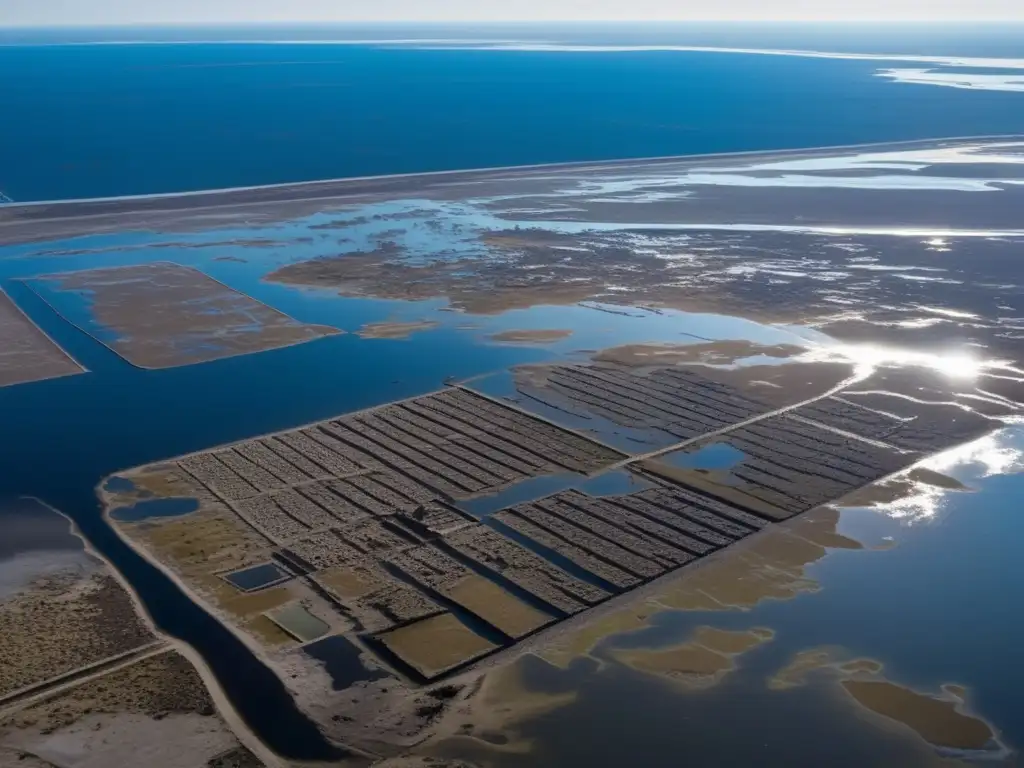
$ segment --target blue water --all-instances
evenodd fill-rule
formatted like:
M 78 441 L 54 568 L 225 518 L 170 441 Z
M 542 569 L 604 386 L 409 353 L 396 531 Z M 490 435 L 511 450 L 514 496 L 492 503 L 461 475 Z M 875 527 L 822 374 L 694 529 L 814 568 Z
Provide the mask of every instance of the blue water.
M 1021 616 L 1004 597 L 1024 587 L 1024 571 L 1017 567 L 1015 538 L 1007 535 L 1008 520 L 1016 520 L 1018 477 L 984 477 L 980 467 L 967 462 L 948 471 L 978 492 L 945 494 L 935 515 L 908 526 L 873 509 L 843 509 L 838 532 L 866 543 L 863 549 L 804 550 L 798 558 L 784 548 L 751 556 L 750 574 L 743 565 L 722 577 L 759 579 L 760 568 L 794 569 L 794 575 L 810 580 L 791 597 L 764 597 L 749 607 L 715 610 L 672 610 L 674 589 L 687 587 L 685 579 L 668 585 L 641 609 L 631 605 L 618 612 L 624 626 L 633 628 L 632 613 L 649 617 L 642 627 L 621 632 L 613 615 L 605 620 L 605 638 L 570 633 L 563 647 L 579 653 L 590 647 L 594 659 L 578 658 L 562 670 L 530 656 L 520 662 L 526 688 L 534 695 L 574 692 L 575 697 L 537 717 L 511 724 L 513 736 L 530 740 L 534 748 L 527 753 L 482 750 L 470 741 L 453 741 L 442 753 L 449 757 L 484 758 L 500 768 L 558 765 L 567 768 L 628 764 L 642 753 L 645 768 L 678 767 L 681 753 L 689 765 L 908 766 L 937 765 L 931 749 L 902 730 L 883 726 L 863 714 L 831 684 L 814 677 L 814 685 L 775 692 L 766 683 L 799 652 L 827 648 L 852 658 L 873 658 L 883 663 L 886 679 L 935 695 L 944 682 L 968 685 L 968 711 L 988 719 L 1009 749 L 1021 749 L 1024 690 L 1021 667 L 1006 662 L 1018 652 Z M 735 631 L 765 626 L 776 633 L 769 643 L 737 658 L 738 669 L 710 690 L 691 691 L 668 679 L 636 672 L 615 661 L 616 649 L 670 648 L 690 640 L 695 629 L 703 624 Z M 993 440 L 999 450 L 1019 450 L 1024 444 L 1022 432 L 1014 428 Z M 968 763 L 1021 766 L 1019 751 L 1004 761 Z M 805 567 L 793 565 L 805 554 L 809 555 Z M 884 540 L 895 546 L 875 548 Z M 968 554 L 983 551 L 984 559 Z M 622 701 L 643 703 L 624 707 Z
M 1015 132 L 1024 124 L 1024 96 L 1014 93 L 891 83 L 874 75 L 897 62 L 669 51 L 585 53 L 417 49 L 411 46 L 262 44 L 258 40 L 425 38 L 547 40 L 578 44 L 661 44 L 981 56 L 1024 57 L 1024 26 L 895 26 L 885 29 L 842 26 L 516 26 L 506 27 L 266 27 L 203 29 L 35 31 L 0 31 L 0 100 L 7 118 L 0 122 L 0 189 L 17 201 L 106 196 L 240 186 L 335 177 L 568 161 L 824 145 Z M 121 39 L 151 41 L 134 45 L 71 45 Z M 249 42 L 183 44 L 196 40 Z
M 534 501 L 573 488 L 594 497 L 630 494 L 651 486 L 647 481 L 624 469 L 604 473 L 590 479 L 574 473 L 568 473 L 530 478 L 497 493 L 457 503 L 459 509 L 479 518 L 485 518 L 509 507 Z
M 684 451 L 674 452 L 661 457 L 662 461 L 679 468 L 712 471 L 725 471 L 731 469 L 744 460 L 746 454 L 727 443 L 722 442 L 707 445 L 692 453 Z
M 331 679 L 334 690 L 344 690 L 359 682 L 370 682 L 387 676 L 387 672 L 380 668 L 369 669 L 362 661 L 360 649 L 344 636 L 336 635 L 319 640 L 304 647 L 305 653 L 322 662 Z
M 136 489 L 135 483 L 127 478 L 117 476 L 113 476 L 105 481 L 103 489 L 111 493 L 130 493 Z
M 242 590 L 247 591 L 256 590 L 277 583 L 289 575 L 273 563 L 266 563 L 229 574 L 224 577 L 228 582 Z
M 890 83 L 874 76 L 887 62 L 682 52 L 582 54 L 409 49 L 374 46 L 225 44 L 67 45 L 126 34 L 82 29 L 75 32 L 0 32 L 0 189 L 20 201 L 189 190 L 344 176 L 486 166 L 1019 132 L 1024 124 L 1024 94 Z M 580 307 L 543 308 L 526 316 L 472 317 L 436 312 L 445 302 L 336 301 L 328 291 L 304 291 L 260 280 L 274 267 L 323 252 L 359 249 L 370 235 L 349 227 L 350 243 L 296 241 L 317 218 L 261 229 L 276 245 L 243 253 L 251 264 L 215 260 L 242 252 L 234 247 L 161 251 L 300 319 L 353 331 L 369 321 L 437 319 L 441 327 L 410 342 L 362 339 L 352 333 L 270 352 L 163 371 L 139 371 L 59 317 L 20 278 L 71 269 L 137 263 L 153 257 L 131 249 L 168 236 L 108 235 L 46 244 L 46 249 L 120 247 L 127 250 L 67 256 L 37 254 L 38 246 L 5 247 L 0 258 L 0 283 L 22 309 L 92 373 L 0 391 L 0 495 L 34 493 L 71 515 L 96 547 L 137 587 L 156 623 L 200 650 L 244 716 L 275 749 L 300 759 L 331 756 L 311 724 L 296 712 L 282 685 L 217 622 L 194 607 L 169 581 L 113 535 L 100 518 L 93 488 L 109 472 L 436 389 L 448 376 L 464 380 L 520 363 L 549 361 L 577 350 L 637 341 L 677 341 L 694 330 L 710 338 L 752 337 L 769 342 L 790 340 L 788 331 L 710 315 L 623 318 Z M 505 28 L 514 38 L 627 43 L 658 42 L 756 47 L 1024 57 L 1024 29 L 976 27 L 863 30 L 840 28 L 619 29 Z M 135 38 L 222 40 L 410 37 L 412 30 L 347 29 L 131 30 Z M 551 345 L 503 346 L 487 343 L 488 333 L 520 327 L 569 328 L 575 335 Z M 976 552 L 1000 543 L 999 567 L 1011 574 L 1015 543 L 989 513 L 988 539 L 971 543 Z M 172 235 L 184 244 L 243 238 L 247 230 Z M 427 30 L 419 36 L 503 37 L 494 30 Z M 412 228 L 414 252 L 430 248 L 430 230 Z M 982 702 L 1008 713 L 1018 701 L 1008 694 Z M 974 559 L 962 557 L 954 564 L 965 585 Z M 460 243 L 449 228 L 441 237 L 457 255 Z M 859 576 L 849 575 L 850 600 L 858 599 Z M 939 616 L 922 614 L 922 628 L 938 626 Z M 1000 647 L 999 659 L 1012 658 L 1013 648 Z M 922 633 L 907 632 L 907 651 Z M 989 586 L 1000 581 L 983 563 Z M 915 575 L 890 570 L 893 581 Z
M 111 517 L 117 521 L 136 522 L 154 518 L 182 516 L 196 511 L 199 507 L 199 503 L 196 499 L 186 498 L 162 498 L 141 501 L 127 508 L 119 508 L 111 512 Z

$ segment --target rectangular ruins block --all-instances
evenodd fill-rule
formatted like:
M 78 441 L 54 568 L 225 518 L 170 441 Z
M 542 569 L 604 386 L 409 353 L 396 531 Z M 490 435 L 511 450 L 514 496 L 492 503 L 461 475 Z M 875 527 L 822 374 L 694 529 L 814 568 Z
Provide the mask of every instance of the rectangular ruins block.
M 309 528 L 290 516 L 269 496 L 258 496 L 236 502 L 235 509 L 243 519 L 273 541 L 281 543 L 298 537 L 302 537 L 309 533 Z
M 215 457 L 236 474 L 241 477 L 250 485 L 262 492 L 285 487 L 286 484 L 269 472 L 242 456 L 237 450 L 229 449 L 213 453 Z
M 317 430 L 299 430 L 278 435 L 277 440 L 312 462 L 321 467 L 328 476 L 338 477 L 364 470 L 361 466 L 345 456 L 344 452 L 340 452 L 315 437 Z
M 411 547 L 416 543 L 400 534 L 383 521 L 375 518 L 369 518 L 335 530 L 336 535 L 347 543 L 364 552 L 381 558 L 392 551 L 400 551 Z
M 358 553 L 347 562 L 339 564 L 313 575 L 314 580 L 338 600 L 362 631 L 377 632 L 413 620 L 442 612 L 443 608 L 424 593 L 395 579 L 373 559 Z
M 204 453 L 191 456 L 181 459 L 178 463 L 179 467 L 220 498 L 229 501 L 244 499 L 256 495 L 259 491 L 220 461 L 211 453 Z
M 303 472 L 266 446 L 262 441 L 256 440 L 238 445 L 234 448 L 242 457 L 274 476 L 284 485 L 290 486 L 309 481 L 314 477 Z
M 983 436 L 993 430 L 993 422 L 979 414 L 969 412 L 952 404 L 913 403 L 909 408 L 915 412 L 913 416 L 899 417 L 868 408 L 840 396 L 832 396 L 797 409 L 790 414 L 870 439 L 886 443 L 900 449 L 923 453 L 935 453 Z
M 583 548 L 599 558 L 605 559 L 623 569 L 645 579 L 651 578 L 660 574 L 666 570 L 664 565 L 628 549 L 615 542 L 613 538 L 601 535 L 584 521 L 585 515 L 576 510 L 571 510 L 576 520 L 557 513 L 567 511 L 553 504 L 544 506 L 551 503 L 550 498 L 539 502 L 535 505 L 526 505 L 516 508 L 516 514 L 562 539 Z M 614 534 L 613 530 L 605 532 Z M 630 539 L 627 544 L 633 543 Z
M 692 559 L 691 555 L 648 536 L 637 536 L 624 529 L 609 523 L 591 511 L 596 502 L 592 500 L 582 501 L 580 508 L 556 497 L 536 503 L 539 507 L 575 525 L 636 554 L 658 566 L 658 570 L 662 571 Z
M 480 525 L 463 529 L 446 538 L 445 542 L 459 552 L 498 573 L 553 607 L 567 614 L 577 613 L 586 607 L 603 601 L 609 596 L 604 590 L 576 579 L 525 548 L 487 527 Z
M 297 491 L 289 489 L 274 493 L 270 497 L 285 513 L 311 529 L 326 529 L 338 524 L 339 520 L 322 507 Z
M 907 467 L 916 461 L 915 456 L 839 434 L 786 415 L 770 418 L 725 434 L 701 446 L 642 463 L 645 468 L 656 474 L 724 502 L 772 519 L 784 519 L 822 504 L 834 501 L 853 491 Z M 709 445 L 725 443 L 743 453 L 743 458 L 726 470 L 691 469 L 686 466 L 686 458 Z
M 663 485 L 638 493 L 637 498 L 650 501 L 678 515 L 687 517 L 735 538 L 741 538 L 753 532 L 764 528 L 770 524 L 764 519 L 719 501 L 676 486 Z
M 621 590 L 640 584 L 641 579 L 618 566 L 627 564 L 621 563 L 614 565 L 601 558 L 579 545 L 579 537 L 573 536 L 576 541 L 569 540 L 542 526 L 532 520 L 530 511 L 519 507 L 496 514 L 494 518 L 513 530 L 566 558 L 590 573 Z M 606 556 L 614 557 L 614 553 L 607 551 Z M 657 567 L 649 564 L 650 568 L 657 572 Z
M 378 639 L 392 652 L 428 680 L 435 678 L 447 671 L 472 661 L 497 649 L 495 645 L 475 633 L 450 613 L 446 613 L 416 622 L 378 635 Z
M 311 479 L 321 479 L 329 475 L 326 469 L 290 446 L 278 437 L 261 439 L 259 444 L 289 463 Z
M 354 522 L 368 517 L 370 513 L 366 510 L 353 504 L 332 490 L 333 481 L 323 481 L 301 486 L 296 492 L 319 506 L 342 524 Z
M 553 621 L 553 617 L 542 612 L 525 603 L 496 584 L 472 571 L 457 560 L 431 545 L 423 545 L 389 557 L 389 561 L 419 583 L 431 588 L 453 602 L 458 604 L 512 638 L 521 637 Z
M 431 502 L 410 510 L 401 512 L 395 516 L 396 521 L 419 536 L 427 538 L 435 538 L 446 535 L 462 528 L 476 523 L 475 519 L 448 505 L 441 502 Z
M 693 372 L 664 367 L 648 373 L 611 365 L 555 365 L 540 368 L 532 376 L 516 381 L 520 391 L 554 407 L 578 412 L 582 410 L 632 429 L 654 431 L 686 439 L 717 431 L 771 410 L 769 406 L 749 400 L 724 384 L 710 381 Z
M 713 549 L 729 545 L 737 537 L 730 537 L 681 516 L 668 511 L 649 501 L 631 496 L 625 496 L 612 499 L 604 499 L 596 511 L 611 522 L 618 521 L 632 529 L 643 531 L 696 554 L 705 554 Z
M 582 494 L 563 494 L 563 498 L 576 506 L 587 509 L 591 514 L 640 538 L 661 542 L 685 553 L 703 555 L 717 548 L 731 544 L 732 540 L 718 533 L 694 524 L 689 526 L 679 525 L 689 529 L 684 533 L 674 526 L 665 524 L 655 518 L 656 509 L 641 502 L 635 502 L 627 497 L 614 501 L 599 499 L 590 501 Z

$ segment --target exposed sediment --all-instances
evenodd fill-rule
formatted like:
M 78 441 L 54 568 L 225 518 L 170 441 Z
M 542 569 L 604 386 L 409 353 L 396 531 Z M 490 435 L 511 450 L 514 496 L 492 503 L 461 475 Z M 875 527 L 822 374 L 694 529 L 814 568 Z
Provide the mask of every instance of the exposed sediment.
M 966 708 L 967 691 L 959 685 L 944 684 L 937 694 L 920 691 L 887 679 L 883 664 L 873 659 L 859 658 L 848 659 L 840 648 L 818 648 L 799 652 L 767 682 L 770 687 L 780 690 L 806 685 L 817 679 L 837 683 L 853 702 L 886 721 L 909 729 L 924 741 L 941 752 L 971 759 L 999 759 L 1009 752 L 992 725 Z
M 156 369 L 192 364 L 292 345 L 339 333 L 335 328 L 304 324 L 189 267 L 167 262 L 155 262 L 147 264 L 45 275 L 29 279 L 25 282 L 58 312 L 133 365 L 143 368 Z M 90 322 L 83 324 L 74 320 L 76 313 L 64 314 L 64 302 L 80 302 L 82 291 L 90 297 L 85 308 L 92 316 Z
M 572 336 L 572 331 L 567 329 L 531 330 L 517 330 L 513 329 L 492 334 L 489 338 L 494 341 L 509 343 L 547 343 L 557 341 Z
M 199 674 L 184 657 L 173 651 L 164 651 L 84 682 L 59 689 L 50 696 L 4 716 L 0 723 L 0 748 L 46 765 L 73 766 L 77 768 L 105 768 L 116 765 L 146 765 L 155 768 L 260 768 L 264 764 L 242 745 L 219 716 Z
M 21 311 L 4 291 L 0 288 L 0 388 L 7 386 L 78 374 L 84 372 L 83 368 L 69 356 Z
M 685 449 L 631 457 L 530 413 L 459 387 L 122 473 L 137 486 L 199 499 L 199 510 L 177 519 L 114 523 L 174 571 L 278 671 L 293 670 L 292 693 L 330 735 L 385 755 L 425 734 L 448 704 L 424 705 L 421 690 L 528 639 L 532 646 L 558 623 L 772 527 L 773 523 L 836 499 L 918 462 L 923 454 L 881 442 L 875 415 L 860 420 L 813 405 L 782 413 L 727 381 L 689 367 L 632 368 L 603 364 L 536 367 L 521 381 L 631 429 L 660 430 Z M 479 521 L 459 508 L 460 503 L 504 491 L 526 479 L 574 473 L 584 476 L 624 467 L 650 484 L 642 490 L 598 497 L 572 488 L 511 505 Z M 341 635 L 385 670 L 384 677 L 318 687 L 324 674 L 299 641 Z M 712 682 L 732 668 L 733 649 L 702 644 L 635 664 L 708 665 L 694 674 Z M 837 534 L 819 546 L 808 528 L 809 538 L 784 533 L 776 543 L 801 563 L 814 562 L 828 546 L 845 546 Z M 739 583 L 700 595 L 710 608 L 760 599 L 761 591 Z M 224 577 L 272 561 L 276 569 L 268 587 L 242 591 Z M 736 457 L 728 467 L 709 469 L 687 464 L 694 454 L 715 443 L 727 443 Z M 763 595 L 795 594 L 814 587 L 791 577 L 764 585 Z M 976 428 L 945 434 L 940 422 L 930 434 L 936 442 L 959 440 Z M 131 494 L 106 493 L 108 505 L 124 504 Z M 771 531 L 761 544 L 773 547 Z
M 42 692 L 51 680 L 56 684 L 80 672 L 103 665 L 159 643 L 150 628 L 138 614 L 131 598 L 102 561 L 84 549 L 83 543 L 72 531 L 71 523 L 39 501 L 23 499 L 0 511 L 6 539 L 4 549 L 14 555 L 0 554 L 0 644 L 0 704 L 25 694 Z

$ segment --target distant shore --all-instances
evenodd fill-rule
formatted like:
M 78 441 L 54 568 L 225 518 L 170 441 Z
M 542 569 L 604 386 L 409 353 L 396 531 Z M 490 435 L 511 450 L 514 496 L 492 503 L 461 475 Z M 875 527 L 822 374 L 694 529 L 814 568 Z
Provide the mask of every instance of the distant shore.
M 797 155 L 815 156 L 849 150 L 866 149 L 881 151 L 915 148 L 928 148 L 977 142 L 1024 141 L 1024 134 L 998 134 L 945 137 L 899 141 L 834 145 L 799 148 L 674 155 L 534 164 L 346 177 L 247 186 L 107 197 L 43 200 L 8 203 L 0 207 L 0 227 L 7 223 L 5 214 L 9 211 L 22 212 L 37 207 L 58 208 L 100 203 L 120 203 L 220 196 L 238 196 L 240 200 L 224 203 L 234 205 L 273 202 L 275 198 L 245 200 L 246 193 L 277 191 L 281 193 L 277 200 L 282 202 L 302 199 L 287 192 L 324 186 L 329 194 L 316 196 L 328 198 L 338 194 L 353 194 L 343 189 L 346 185 L 397 180 L 449 180 L 453 177 L 464 176 L 470 179 L 475 176 L 495 173 L 564 170 L 568 171 L 654 165 L 683 161 L 713 161 L 721 158 L 786 156 Z M 127 208 L 119 212 L 128 213 L 133 209 Z M 170 210 L 187 206 L 175 205 Z

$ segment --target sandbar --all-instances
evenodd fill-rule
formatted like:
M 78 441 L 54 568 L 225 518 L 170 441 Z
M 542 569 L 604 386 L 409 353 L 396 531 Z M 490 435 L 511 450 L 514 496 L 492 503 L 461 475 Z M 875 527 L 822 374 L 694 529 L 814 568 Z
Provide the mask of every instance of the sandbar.
M 774 633 L 770 629 L 756 628 L 745 631 L 730 631 L 707 626 L 698 627 L 689 642 L 673 647 L 662 649 L 647 649 L 643 648 L 613 651 L 613 656 L 622 663 L 638 671 L 663 677 L 692 690 L 700 690 L 714 686 L 737 667 L 736 657 L 752 650 L 774 638 Z
M 507 330 L 490 335 L 490 340 L 509 343 L 547 343 L 557 341 L 571 336 L 573 331 L 562 329 L 551 329 L 549 330 Z
M 954 684 L 943 685 L 938 695 L 916 690 L 884 678 L 884 666 L 874 659 L 858 658 L 843 660 L 844 652 L 842 648 L 824 647 L 800 652 L 768 681 L 769 688 L 784 690 L 808 684 L 810 675 L 824 673 L 859 705 L 881 717 L 908 727 L 925 741 L 937 748 L 971 752 L 999 752 L 1003 749 L 992 726 L 982 719 L 964 711 L 965 688 Z
M 406 339 L 415 333 L 434 329 L 440 324 L 433 321 L 414 321 L 410 322 L 382 322 L 365 324 L 357 333 L 361 338 L 374 339 Z
M 966 750 L 982 750 L 992 741 L 995 735 L 990 726 L 981 720 L 958 711 L 959 702 L 935 697 L 883 680 L 843 680 L 840 685 L 861 705 L 882 716 L 901 723 L 912 729 L 926 741 L 935 746 Z

